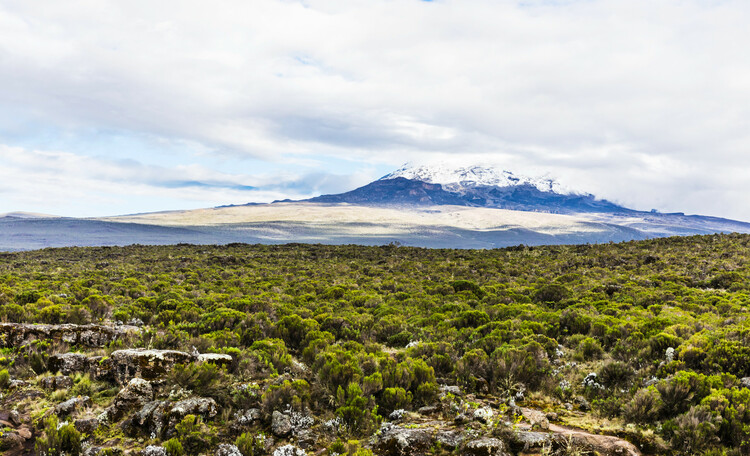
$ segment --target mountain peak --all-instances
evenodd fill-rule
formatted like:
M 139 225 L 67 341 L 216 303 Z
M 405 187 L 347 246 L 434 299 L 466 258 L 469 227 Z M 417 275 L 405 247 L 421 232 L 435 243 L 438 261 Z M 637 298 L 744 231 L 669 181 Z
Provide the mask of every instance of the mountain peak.
M 510 171 L 500 169 L 496 167 L 483 165 L 458 166 L 445 163 L 441 163 L 426 165 L 418 165 L 407 163 L 400 168 L 384 176 L 380 180 L 394 179 L 400 177 L 435 184 L 439 184 L 448 191 L 456 192 L 466 188 L 479 187 L 511 187 L 529 185 L 540 191 L 555 193 L 563 195 L 578 194 L 562 185 L 555 180 L 545 176 L 537 177 L 518 175 Z

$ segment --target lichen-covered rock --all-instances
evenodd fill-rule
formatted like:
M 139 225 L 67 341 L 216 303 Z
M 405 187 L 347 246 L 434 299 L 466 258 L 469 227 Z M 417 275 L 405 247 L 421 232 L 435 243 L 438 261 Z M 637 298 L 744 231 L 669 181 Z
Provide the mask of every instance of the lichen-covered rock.
M 83 419 L 78 419 L 74 421 L 74 425 L 77 430 L 82 433 L 91 434 L 98 428 L 99 424 L 99 420 L 96 418 L 85 418 Z
M 230 444 L 220 444 L 217 449 L 215 456 L 243 456 L 236 445 Z
M 100 370 L 108 371 L 117 383 L 124 384 L 134 377 L 139 377 L 148 380 L 155 380 L 163 377 L 172 368 L 177 364 L 186 364 L 194 361 L 195 357 L 185 352 L 169 350 L 127 349 L 113 352 L 110 357 L 103 362 Z
M 469 442 L 465 445 L 463 454 L 470 456 L 510 456 L 510 454 L 506 451 L 504 442 L 496 438 L 483 438 L 475 440 Z
M 98 325 L 84 325 L 64 324 L 56 325 L 38 324 L 0 323 L 0 348 L 15 348 L 35 340 L 48 340 L 56 342 L 65 342 L 69 344 L 88 347 L 102 347 L 117 339 L 122 337 L 129 333 L 137 332 L 139 328 L 131 326 L 122 326 L 114 327 Z
M 53 376 L 42 378 L 39 383 L 43 388 L 51 390 L 66 389 L 73 387 L 73 380 L 69 376 L 60 376 Z
M 261 414 L 260 409 L 254 408 L 250 409 L 237 411 L 234 416 L 236 424 L 240 426 L 248 426 L 252 425 L 256 421 L 257 421 L 261 418 Z
M 551 446 L 552 442 L 551 434 L 545 432 L 523 431 L 518 431 L 513 434 L 509 441 L 510 446 L 514 451 L 518 452 L 522 451 L 527 452 L 534 450 L 540 450 L 543 448 L 548 448 Z
M 77 411 L 83 408 L 91 405 L 91 399 L 88 396 L 72 398 L 57 405 L 54 409 L 55 414 L 61 417 L 65 417 L 71 415 Z
M 220 367 L 227 367 L 231 365 L 233 361 L 231 355 L 226 354 L 206 353 L 197 355 L 197 362 L 202 363 L 210 363 Z
M 69 375 L 75 373 L 84 373 L 90 371 L 90 365 L 88 357 L 80 353 L 74 353 L 57 354 L 49 357 L 48 364 L 50 371 L 55 372 L 59 372 L 65 375 Z
M 170 410 L 170 415 L 177 416 L 181 419 L 189 414 L 195 415 L 199 415 L 205 419 L 214 418 L 218 412 L 217 403 L 211 398 L 191 398 L 179 401 L 172 406 Z
M 154 399 L 154 393 L 151 383 L 141 378 L 133 378 L 128 383 L 126 387 L 119 391 L 112 404 L 119 409 L 124 410 L 130 409 L 136 407 L 140 407 Z
M 430 430 L 419 428 L 408 428 L 388 423 L 386 423 L 381 426 L 379 435 L 374 436 L 372 443 L 376 453 L 382 455 L 403 456 L 420 454 L 424 451 L 428 450 L 433 444 L 432 434 Z
M 458 431 L 454 430 L 441 430 L 443 429 L 437 431 L 435 438 L 436 442 L 440 444 L 441 447 L 449 450 L 453 450 L 459 447 L 463 441 L 464 437 L 462 433 Z
M 167 453 L 165 448 L 160 446 L 157 446 L 149 445 L 139 454 L 142 456 L 167 456 Z
M 272 433 L 278 437 L 285 437 L 292 433 L 292 425 L 289 416 L 285 415 L 278 411 L 274 411 L 272 415 L 271 429 Z
M 163 436 L 165 417 L 168 411 L 168 402 L 164 401 L 153 401 L 143 405 L 141 409 L 133 415 L 128 424 L 128 427 L 131 434 L 159 437 Z
M 461 391 L 459 386 L 451 385 L 444 385 L 440 386 L 440 391 L 442 395 L 449 394 L 451 394 L 455 396 L 459 396 L 461 395 Z
M 531 425 L 532 429 L 549 430 L 549 421 L 545 413 L 540 411 L 526 408 L 521 408 L 521 412 L 523 416 Z
M 286 445 L 279 448 L 274 451 L 273 456 L 304 456 L 306 455 L 305 451 L 295 446 L 290 444 L 291 445 Z
M 487 423 L 491 421 L 494 415 L 493 411 L 490 407 L 482 407 L 475 410 L 473 415 L 474 419 L 483 423 Z

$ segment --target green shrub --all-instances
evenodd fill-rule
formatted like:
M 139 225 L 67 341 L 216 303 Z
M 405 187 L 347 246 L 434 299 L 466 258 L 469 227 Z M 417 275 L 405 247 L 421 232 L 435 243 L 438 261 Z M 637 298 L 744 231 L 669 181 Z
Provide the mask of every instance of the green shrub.
M 176 438 L 171 438 L 164 443 L 163 446 L 166 452 L 167 456 L 183 456 L 185 453 L 182 443 Z
M 396 387 L 394 388 L 386 388 L 383 392 L 382 397 L 379 402 L 379 408 L 386 417 L 393 411 L 399 409 L 411 409 L 412 394 L 400 387 Z
M 11 379 L 10 375 L 7 369 L 4 369 L 0 370 L 0 389 L 5 389 L 9 386 Z
M 265 455 L 266 453 L 265 447 L 267 438 L 265 434 L 261 433 L 257 434 L 247 433 L 243 433 L 235 440 L 235 444 L 243 456 L 254 456 Z
M 575 358 L 582 361 L 586 361 L 598 359 L 601 357 L 604 351 L 599 341 L 590 337 L 586 337 L 579 343 L 575 353 Z
M 43 454 L 49 456 L 77 456 L 81 454 L 82 450 L 81 436 L 72 423 L 60 425 L 58 418 L 54 414 L 45 420 L 44 425 L 44 436 L 38 438 L 35 444 L 35 448 L 36 454 Z
M 662 407 L 662 403 L 660 395 L 654 386 L 638 390 L 635 395 L 623 408 L 623 416 L 630 422 L 641 424 L 651 423 L 656 420 Z

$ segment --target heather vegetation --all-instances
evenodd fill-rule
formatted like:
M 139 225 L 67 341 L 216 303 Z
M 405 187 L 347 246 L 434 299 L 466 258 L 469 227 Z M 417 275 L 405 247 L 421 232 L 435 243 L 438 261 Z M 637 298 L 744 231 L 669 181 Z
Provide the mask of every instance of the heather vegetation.
M 750 299 L 750 235 L 712 235 L 600 245 L 518 247 L 495 250 L 420 249 L 399 246 L 245 245 L 51 249 L 0 255 L 0 318 L 2 322 L 116 326 L 122 333 L 106 336 L 19 336 L 18 325 L 2 325 L 0 381 L 3 413 L 11 422 L 0 443 L 15 452 L 22 446 L 47 454 L 322 454 L 510 454 L 685 454 L 738 455 L 750 453 Z M 25 426 L 32 435 L 24 441 L 15 438 Z M 594 434 L 618 439 L 598 442 Z

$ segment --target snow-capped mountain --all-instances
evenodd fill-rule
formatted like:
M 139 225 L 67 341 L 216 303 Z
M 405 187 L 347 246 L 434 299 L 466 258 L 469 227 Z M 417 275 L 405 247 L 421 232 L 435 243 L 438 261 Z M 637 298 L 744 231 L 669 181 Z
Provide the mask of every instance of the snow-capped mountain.
M 477 187 L 509 187 L 527 185 L 533 187 L 542 192 L 551 192 L 561 194 L 580 194 L 564 186 L 555 180 L 548 177 L 533 177 L 514 174 L 513 172 L 489 166 L 476 165 L 459 167 L 444 163 L 429 165 L 416 165 L 408 163 L 397 170 L 384 176 L 379 180 L 386 180 L 400 177 L 412 180 L 441 185 L 446 191 L 459 192 L 466 188 Z
M 598 200 L 593 195 L 570 190 L 548 177 L 537 178 L 517 175 L 509 171 L 480 165 L 457 167 L 443 164 L 415 166 L 408 164 L 378 180 L 352 191 L 335 195 L 324 195 L 308 200 L 312 202 L 329 203 L 344 203 L 374 206 L 409 206 L 454 205 L 564 214 L 581 213 L 627 213 L 628 209 L 605 200 Z

